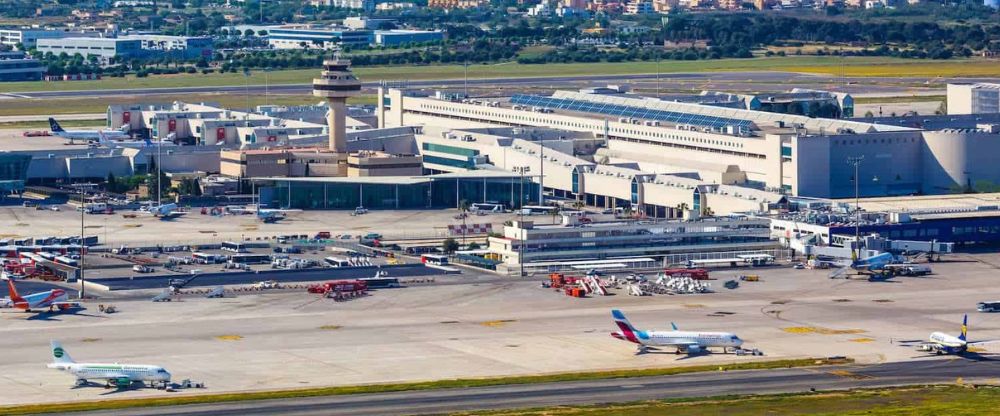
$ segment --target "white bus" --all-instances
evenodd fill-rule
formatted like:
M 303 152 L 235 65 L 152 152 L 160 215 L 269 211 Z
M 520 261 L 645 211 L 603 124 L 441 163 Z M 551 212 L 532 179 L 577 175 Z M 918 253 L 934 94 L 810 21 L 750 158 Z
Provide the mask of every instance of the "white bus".
M 503 204 L 491 203 L 473 203 L 470 208 L 470 211 L 477 212 L 485 212 L 502 213 L 505 211 L 505 207 Z
M 337 257 L 327 257 L 323 260 L 331 267 L 350 267 L 351 265 L 349 260 L 345 258 Z
M 523 215 L 534 215 L 551 214 L 557 211 L 558 207 L 550 206 L 534 206 L 526 205 L 521 208 Z
M 191 256 L 196 264 L 215 264 L 223 262 L 225 260 L 224 256 L 218 255 L 199 252 L 194 252 Z

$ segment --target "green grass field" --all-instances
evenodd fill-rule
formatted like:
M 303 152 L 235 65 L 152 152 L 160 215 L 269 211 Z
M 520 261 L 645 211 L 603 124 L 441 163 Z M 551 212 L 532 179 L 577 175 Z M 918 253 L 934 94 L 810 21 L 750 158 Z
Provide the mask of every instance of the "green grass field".
M 856 104 L 887 103 L 898 103 L 921 102 L 925 102 L 946 101 L 946 95 L 915 95 L 913 96 L 903 96 L 881 97 L 854 97 L 855 103 Z
M 526 376 L 467 379 L 456 379 L 409 383 L 347 386 L 239 393 L 224 393 L 140 399 L 126 399 L 27 405 L 0 407 L 0 415 L 17 415 L 41 413 L 57 413 L 142 407 L 273 399 L 406 391 L 452 388 L 465 388 L 504 385 L 575 381 L 618 378 L 630 378 L 682 374 L 699 372 L 739 370 L 751 370 L 802 367 L 845 363 L 841 361 L 832 362 L 822 359 L 800 359 L 746 362 L 730 364 L 626 370 L 603 371 Z
M 20 121 L 16 122 L 0 122 L 0 129 L 20 129 L 29 130 L 33 129 L 42 130 L 48 130 L 50 126 L 47 121 Z M 89 127 L 88 128 L 105 126 L 105 121 L 101 120 L 66 120 L 60 121 L 60 125 L 65 128 Z
M 879 57 L 841 57 L 792 56 L 743 59 L 732 59 L 693 61 L 660 61 L 659 68 L 660 73 L 715 71 L 784 71 L 857 76 L 891 77 L 966 76 L 1000 76 L 1000 67 L 995 60 L 975 59 L 938 61 Z M 280 84 L 308 83 L 319 74 L 319 68 L 265 72 L 255 70 L 248 79 L 241 73 L 151 76 L 146 78 L 108 78 L 97 81 L 51 82 L 19 82 L 2 84 L 5 92 L 155 88 L 213 86 L 228 86 L 265 83 Z M 527 77 L 544 76 L 607 75 L 654 73 L 658 70 L 655 61 L 615 63 L 583 63 L 528 65 L 509 63 L 469 66 L 469 78 Z M 365 81 L 402 80 L 458 79 L 464 76 L 463 65 L 433 65 L 427 66 L 362 67 L 354 69 L 357 76 Z
M 913 416 L 936 415 L 982 415 L 995 414 L 1000 407 L 1000 388 L 992 387 L 973 388 L 956 386 L 932 386 L 840 392 L 828 392 L 808 394 L 752 396 L 653 401 L 616 405 L 568 407 L 556 407 L 540 409 L 524 409 L 505 411 L 477 411 L 473 413 L 456 413 L 451 416 L 481 415 L 486 416 L 680 416 L 724 415 L 729 416 L 787 415 L 838 416 Z

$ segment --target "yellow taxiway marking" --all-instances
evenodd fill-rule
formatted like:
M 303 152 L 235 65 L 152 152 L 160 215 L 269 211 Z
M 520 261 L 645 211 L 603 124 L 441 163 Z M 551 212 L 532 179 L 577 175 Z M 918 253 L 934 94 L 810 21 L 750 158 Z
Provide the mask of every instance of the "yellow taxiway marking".
M 228 341 L 237 341 L 242 339 L 243 337 L 239 335 L 220 335 L 215 337 L 217 340 Z
M 507 319 L 505 320 L 497 320 L 480 322 L 479 324 L 484 326 L 491 327 L 501 327 L 506 325 L 507 323 L 516 322 L 516 320 Z
M 813 333 L 827 335 L 856 334 L 866 333 L 867 331 L 859 329 L 834 329 L 819 327 L 814 327 L 802 326 L 800 327 L 790 327 L 782 328 L 782 330 L 789 333 L 802 334 L 808 334 Z

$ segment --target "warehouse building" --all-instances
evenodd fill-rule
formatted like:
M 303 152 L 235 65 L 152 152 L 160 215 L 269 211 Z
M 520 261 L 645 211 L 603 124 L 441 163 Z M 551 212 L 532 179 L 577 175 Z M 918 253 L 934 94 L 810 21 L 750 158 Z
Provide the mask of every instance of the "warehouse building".
M 79 54 L 85 57 L 97 56 L 101 63 L 107 64 L 113 62 L 144 56 L 141 40 L 132 39 L 103 38 L 71 37 L 73 38 L 43 39 L 37 39 L 37 51 L 41 53 L 50 53 L 57 55 L 64 53 L 71 56 Z

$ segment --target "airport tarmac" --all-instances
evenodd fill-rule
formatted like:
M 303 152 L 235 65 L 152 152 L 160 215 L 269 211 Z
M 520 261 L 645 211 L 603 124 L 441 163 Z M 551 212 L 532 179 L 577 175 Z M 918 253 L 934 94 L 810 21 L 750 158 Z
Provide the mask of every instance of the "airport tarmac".
M 990 253 L 973 256 L 953 255 L 948 262 L 933 264 L 936 274 L 926 278 L 899 278 L 889 282 L 828 279 L 829 270 L 794 270 L 789 267 L 713 271 L 715 294 L 631 297 L 618 290 L 615 296 L 575 299 L 538 286 L 540 279 L 421 285 L 373 292 L 369 297 L 339 303 L 301 292 L 261 293 L 223 299 L 186 298 L 180 302 L 156 303 L 143 300 L 111 301 L 120 311 L 111 315 L 98 314 L 95 303 L 76 315 L 38 316 L 6 310 L 0 316 L 0 349 L 6 352 L 0 366 L 0 404 L 5 404 L 166 395 L 156 390 L 113 392 L 98 388 L 71 389 L 73 378 L 42 366 L 49 361 L 48 340 L 59 339 L 76 360 L 158 364 L 170 369 L 176 381 L 187 378 L 208 384 L 205 392 L 238 391 L 610 369 L 694 365 L 766 359 L 846 355 L 866 363 L 932 359 L 902 341 L 923 340 L 934 330 L 958 333 L 962 315 L 969 312 L 969 337 L 974 340 L 1000 338 L 1000 315 L 976 314 L 974 302 L 1000 297 L 995 278 L 1000 255 Z M 635 326 L 646 329 L 667 329 L 673 321 L 682 329 L 733 331 L 766 354 L 764 358 L 723 354 L 689 357 L 664 351 L 637 356 L 633 345 L 611 338 L 610 308 L 622 308 Z M 745 282 L 736 290 L 722 289 L 722 281 L 747 271 L 761 276 L 761 282 Z

